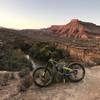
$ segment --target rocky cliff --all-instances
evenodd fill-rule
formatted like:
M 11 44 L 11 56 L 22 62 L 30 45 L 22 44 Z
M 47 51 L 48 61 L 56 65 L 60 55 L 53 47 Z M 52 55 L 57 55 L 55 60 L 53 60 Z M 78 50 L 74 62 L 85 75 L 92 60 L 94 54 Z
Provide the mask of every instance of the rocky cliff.
M 55 34 L 56 35 L 61 37 L 65 37 L 70 38 L 70 37 L 82 39 L 100 39 L 100 26 L 98 26 L 95 24 L 87 22 L 84 22 L 77 19 L 72 19 L 74 20 L 70 20 L 72 21 L 65 25 L 54 25 L 49 28 L 49 30 L 52 30 Z

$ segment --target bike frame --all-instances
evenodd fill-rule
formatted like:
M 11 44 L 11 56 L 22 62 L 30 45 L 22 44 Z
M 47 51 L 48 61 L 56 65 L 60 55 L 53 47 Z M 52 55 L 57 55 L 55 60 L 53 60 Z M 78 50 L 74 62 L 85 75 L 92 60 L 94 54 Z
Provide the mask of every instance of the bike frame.
M 65 71 L 66 72 L 60 72 L 58 69 L 59 66 L 56 66 L 57 62 L 54 60 L 50 59 L 47 64 L 45 68 L 45 73 L 46 71 L 49 67 L 50 63 L 52 65 L 53 69 L 52 68 L 53 72 L 53 75 L 57 72 L 61 75 L 65 77 L 67 77 L 71 75 L 72 72 L 73 74 L 73 70 L 70 68 L 66 67 L 66 65 L 62 65 Z M 68 74 L 68 72 L 69 72 L 69 73 Z

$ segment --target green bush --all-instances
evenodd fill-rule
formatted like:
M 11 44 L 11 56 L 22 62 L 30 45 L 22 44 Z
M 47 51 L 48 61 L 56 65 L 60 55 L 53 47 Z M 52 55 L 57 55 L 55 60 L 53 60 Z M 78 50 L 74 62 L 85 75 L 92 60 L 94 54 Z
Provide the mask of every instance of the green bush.
M 57 49 L 55 45 L 45 42 L 37 42 L 36 44 L 35 42 L 32 46 L 32 47 L 29 52 L 32 57 L 36 59 L 42 61 L 46 61 L 44 62 L 48 61 L 48 59 L 52 58 L 56 60 L 58 60 L 62 58 L 63 58 L 63 53 L 62 55 L 63 50 L 59 49 Z
M 10 49 L 8 53 L 4 53 L 6 54 L 4 55 L 3 56 L 0 60 L 0 70 L 5 70 L 14 71 L 18 71 L 24 68 L 32 66 L 31 65 L 31 63 L 25 58 L 23 53 L 19 50 L 15 50 L 11 49 L 11 51 Z
M 52 58 L 56 60 L 62 59 L 63 57 L 63 51 L 62 49 L 58 49 L 54 44 L 55 43 L 41 42 L 34 42 L 31 48 L 28 47 L 31 47 L 27 45 L 29 44 L 25 45 L 19 45 L 17 49 L 16 47 L 16 51 L 14 48 L 6 48 L 6 50 L 2 57 L 1 59 L 0 57 L 0 70 L 5 70 L 14 71 L 18 71 L 22 69 L 27 68 L 27 67 L 32 68 L 31 62 L 26 59 L 25 56 L 26 53 L 30 55 L 32 58 L 42 62 L 47 62 L 48 60 L 48 59 Z

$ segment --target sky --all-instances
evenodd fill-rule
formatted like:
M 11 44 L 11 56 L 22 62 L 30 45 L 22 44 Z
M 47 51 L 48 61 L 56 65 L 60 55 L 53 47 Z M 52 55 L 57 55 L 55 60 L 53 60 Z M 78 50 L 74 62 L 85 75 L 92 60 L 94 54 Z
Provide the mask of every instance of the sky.
M 36 29 L 49 27 L 52 25 L 61 25 L 66 24 L 72 19 L 77 19 L 88 22 L 92 22 L 98 25 L 100 25 L 100 0 L 0 0 L 0 26 L 9 28 L 22 29 Z

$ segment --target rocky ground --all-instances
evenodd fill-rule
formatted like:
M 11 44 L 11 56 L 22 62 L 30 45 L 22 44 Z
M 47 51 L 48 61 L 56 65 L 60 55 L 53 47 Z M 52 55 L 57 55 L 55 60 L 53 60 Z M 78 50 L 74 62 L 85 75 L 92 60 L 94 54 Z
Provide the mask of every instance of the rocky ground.
M 8 85 L 4 86 L 1 86 L 0 89 L 0 100 L 100 100 L 100 66 L 95 66 L 97 67 L 87 68 L 86 69 L 86 75 L 84 80 L 78 83 L 69 83 L 69 82 L 65 84 L 66 83 L 61 83 L 51 84 L 53 85 L 46 88 L 40 88 L 36 86 L 33 84 L 27 91 L 23 92 L 18 92 L 17 85 L 18 87 L 19 81 L 18 79 L 14 80 L 12 80 L 8 81 Z

